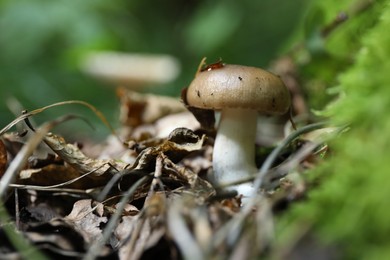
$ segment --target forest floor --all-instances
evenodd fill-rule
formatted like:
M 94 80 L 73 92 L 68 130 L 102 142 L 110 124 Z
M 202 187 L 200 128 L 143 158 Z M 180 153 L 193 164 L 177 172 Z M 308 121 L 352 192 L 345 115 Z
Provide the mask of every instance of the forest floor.
M 275 217 L 285 212 L 291 203 L 305 199 L 306 191 L 317 184 L 305 176 L 306 171 L 316 166 L 327 154 L 328 148 L 322 136 L 332 131 L 323 124 L 307 124 L 297 130 L 293 129 L 288 118 L 263 118 L 265 122 L 259 130 L 262 134 L 256 143 L 256 162 L 259 168 L 259 173 L 250 180 L 260 187 L 258 194 L 242 203 L 242 197 L 215 185 L 208 178 L 212 172 L 212 155 L 215 131 L 202 129 L 199 123 L 178 99 L 148 94 L 141 94 L 122 89 L 118 91 L 121 102 L 120 127 L 102 143 L 96 144 L 89 140 L 70 143 L 63 137 L 55 134 L 54 126 L 79 117 L 67 115 L 45 123 L 38 127 L 32 126 L 29 118 L 48 108 L 59 105 L 83 105 L 89 107 L 106 123 L 101 113 L 91 105 L 80 101 L 63 102 L 29 112 L 25 112 L 1 130 L 0 151 L 1 194 L 0 259 L 16 259 L 27 256 L 31 259 L 53 258 L 114 259 L 152 259 L 156 257 L 168 259 L 252 259 L 271 254 L 280 257 L 291 254 L 292 248 L 272 253 Z M 8 130 L 17 124 L 18 132 Z

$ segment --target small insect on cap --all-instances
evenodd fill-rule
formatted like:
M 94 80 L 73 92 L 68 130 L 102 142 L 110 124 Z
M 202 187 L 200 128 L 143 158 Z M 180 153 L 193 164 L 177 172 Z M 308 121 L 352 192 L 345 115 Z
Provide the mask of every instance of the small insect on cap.
M 227 108 L 253 109 L 265 114 L 283 114 L 287 112 L 291 103 L 289 91 L 279 77 L 262 69 L 253 67 L 238 65 L 222 65 L 215 68 L 211 67 L 198 73 L 188 88 L 187 93 L 187 101 L 190 106 L 205 109 L 221 110 Z

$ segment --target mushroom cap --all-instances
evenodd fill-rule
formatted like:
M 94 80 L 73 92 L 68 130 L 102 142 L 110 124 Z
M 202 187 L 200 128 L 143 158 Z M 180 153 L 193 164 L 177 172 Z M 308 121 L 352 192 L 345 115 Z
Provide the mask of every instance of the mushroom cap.
M 116 85 L 122 85 L 132 89 L 136 89 L 148 84 L 162 84 L 170 82 L 178 76 L 180 69 L 180 65 L 176 58 L 169 55 L 162 54 L 132 53 L 127 53 L 108 51 L 101 51 L 99 52 L 92 52 L 87 54 L 80 65 L 82 71 L 92 76 L 112 82 Z
M 239 65 L 225 65 L 220 67 L 199 72 L 191 83 L 187 90 L 187 94 L 186 98 L 189 105 L 194 107 L 206 109 L 220 110 L 226 108 L 231 108 L 252 109 L 267 114 L 283 114 L 287 112 L 291 103 L 290 93 L 282 81 L 279 77 L 269 72 L 259 68 Z

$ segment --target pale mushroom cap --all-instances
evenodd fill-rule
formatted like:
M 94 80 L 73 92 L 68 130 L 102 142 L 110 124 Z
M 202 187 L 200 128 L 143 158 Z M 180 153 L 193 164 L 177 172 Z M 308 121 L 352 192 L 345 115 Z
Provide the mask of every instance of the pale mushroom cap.
M 180 71 L 180 65 L 176 58 L 165 54 L 155 54 L 127 53 L 108 51 L 101 51 L 99 52 L 92 52 L 86 55 L 80 65 L 82 70 L 87 74 L 119 84 L 131 88 L 135 88 L 138 86 L 148 84 L 162 84 L 170 82 L 176 78 Z
M 283 114 L 287 112 L 290 106 L 291 102 L 289 91 L 279 77 L 269 72 L 258 68 L 238 65 L 224 65 L 223 67 L 203 71 L 198 73 L 195 78 L 191 83 L 187 90 L 187 101 L 190 106 L 206 109 L 220 110 L 224 108 L 232 108 L 253 109 L 266 114 Z

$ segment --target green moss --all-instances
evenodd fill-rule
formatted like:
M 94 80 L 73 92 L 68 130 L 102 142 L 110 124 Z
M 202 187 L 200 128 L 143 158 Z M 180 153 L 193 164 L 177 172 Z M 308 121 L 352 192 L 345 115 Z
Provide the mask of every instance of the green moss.
M 331 145 L 334 151 L 333 158 L 309 174 L 322 177 L 320 187 L 312 190 L 307 201 L 293 207 L 289 213 L 281 218 L 278 224 L 279 240 L 281 246 L 291 239 L 297 239 L 293 236 L 304 226 L 310 226 L 312 231 L 325 243 L 336 246 L 346 259 L 387 259 L 390 255 L 389 243 L 390 239 L 390 209 L 388 208 L 390 195 L 390 161 L 389 157 L 390 137 L 390 37 L 388 31 L 390 27 L 390 2 L 386 0 L 386 4 L 381 5 L 381 14 L 377 22 L 365 33 L 360 42 L 361 46 L 355 57 L 355 62 L 343 73 L 338 77 L 339 81 L 338 89 L 341 97 L 327 109 L 326 113 L 335 124 L 350 124 L 350 130 L 339 137 Z
M 304 85 L 305 91 L 310 98 L 308 99 L 310 107 L 316 110 L 322 109 L 334 96 L 329 94 L 329 89 L 338 83 L 338 74 L 353 65 L 356 53 L 361 47 L 361 37 L 375 25 L 382 11 L 383 0 L 379 0 L 374 2 L 365 0 L 347 0 L 339 1 L 335 0 L 325 1 L 312 1 L 311 7 L 307 13 L 303 28 L 303 43 L 304 48 L 298 54 L 301 66 L 300 67 L 301 74 L 304 79 Z M 317 93 L 328 93 L 321 95 Z

